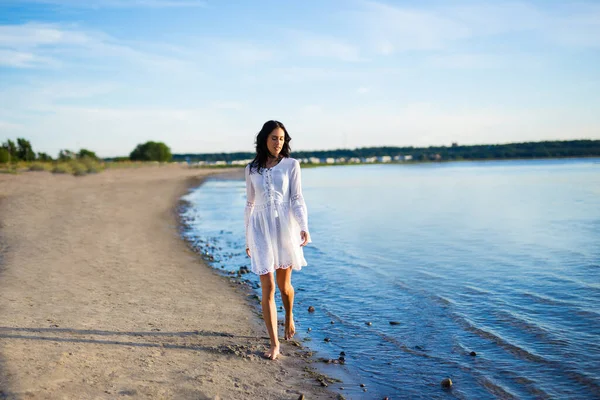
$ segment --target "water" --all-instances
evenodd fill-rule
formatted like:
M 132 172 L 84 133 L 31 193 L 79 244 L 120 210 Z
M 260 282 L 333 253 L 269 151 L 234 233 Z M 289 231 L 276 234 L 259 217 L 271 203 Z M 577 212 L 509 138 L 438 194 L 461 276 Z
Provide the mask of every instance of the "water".
M 600 398 L 600 159 L 471 162 L 432 164 L 352 166 L 303 169 L 303 186 L 313 243 L 304 251 L 309 265 L 292 277 L 296 291 L 296 318 L 300 339 L 320 357 L 337 359 L 341 351 L 346 352 L 346 365 L 323 365 L 325 372 L 342 378 L 344 383 L 332 385 L 348 398 L 452 398 L 479 399 Z M 249 263 L 243 252 L 244 242 L 243 213 L 246 189 L 243 180 L 210 180 L 186 197 L 194 206 L 185 212 L 193 227 L 187 234 L 192 241 L 210 242 L 216 269 L 235 270 Z M 439 382 L 448 376 L 455 383 L 450 391 L 442 388 Z M 317 309 L 312 315 L 306 311 L 310 304 Z M 365 383 L 368 392 L 364 392 L 359 383 Z

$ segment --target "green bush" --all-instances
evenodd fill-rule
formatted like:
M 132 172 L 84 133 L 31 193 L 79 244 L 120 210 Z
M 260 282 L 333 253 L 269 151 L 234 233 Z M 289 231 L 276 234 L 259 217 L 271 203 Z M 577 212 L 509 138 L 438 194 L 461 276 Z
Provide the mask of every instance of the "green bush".
M 50 167 L 50 165 L 38 162 L 34 162 L 29 166 L 29 170 L 32 171 L 44 171 L 49 169 Z
M 79 162 L 85 166 L 87 174 L 88 173 L 97 173 L 105 168 L 104 167 L 104 166 L 96 160 L 92 158 L 88 157 L 84 157 L 79 160 Z
M 71 169 L 70 165 L 69 165 L 65 163 L 57 163 L 59 164 L 55 164 L 52 170 L 52 173 L 64 174 L 68 174 L 72 173 L 72 169 Z
M 88 170 L 85 164 L 77 161 L 72 161 L 71 160 L 70 165 L 73 175 L 78 176 L 82 176 L 87 174 Z

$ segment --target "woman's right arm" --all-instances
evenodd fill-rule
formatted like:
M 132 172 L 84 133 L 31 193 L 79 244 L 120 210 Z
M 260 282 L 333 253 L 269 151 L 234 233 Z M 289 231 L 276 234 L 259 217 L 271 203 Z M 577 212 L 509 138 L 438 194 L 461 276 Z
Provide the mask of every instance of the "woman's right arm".
M 255 197 L 255 192 L 250 175 L 250 164 L 245 169 L 246 191 L 246 198 L 245 217 L 246 247 L 247 253 L 249 248 L 248 237 L 249 237 L 248 233 L 250 217 L 251 217 L 254 205 Z

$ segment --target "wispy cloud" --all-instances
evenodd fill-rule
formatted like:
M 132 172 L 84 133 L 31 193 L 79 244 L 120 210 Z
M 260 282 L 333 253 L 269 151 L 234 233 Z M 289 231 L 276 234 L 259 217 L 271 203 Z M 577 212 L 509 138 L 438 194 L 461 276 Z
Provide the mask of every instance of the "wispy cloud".
M 541 66 L 541 62 L 536 56 L 527 54 L 498 54 L 476 53 L 437 53 L 426 58 L 425 65 L 429 67 L 448 69 L 487 69 L 510 68 L 533 68 Z
M 380 55 L 387 55 L 408 51 L 428 51 L 447 50 L 457 47 L 465 41 L 518 33 L 533 38 L 545 38 L 549 44 L 566 46 L 587 47 L 600 47 L 600 5 L 581 3 L 563 3 L 542 8 L 522 2 L 516 2 L 458 5 L 446 5 L 424 9 L 420 8 L 394 5 L 375 1 L 358 2 L 359 8 L 347 13 L 353 25 L 360 27 L 361 35 L 365 37 L 371 50 Z
M 465 38 L 471 35 L 471 31 L 467 25 L 447 17 L 440 13 L 415 9 L 398 7 L 376 2 L 364 2 L 361 10 L 351 13 L 354 22 L 365 28 L 360 30 L 371 42 L 378 54 L 389 55 L 396 52 L 411 50 L 429 50 L 443 48 L 446 43 L 455 40 Z
M 141 49 L 145 46 L 139 43 L 128 43 L 101 32 L 95 31 L 84 31 L 72 26 L 66 26 L 55 24 L 26 23 L 19 25 L 0 25 L 0 64 L 17 68 L 50 67 L 67 66 L 78 63 L 82 60 L 86 60 L 89 67 L 96 68 L 101 65 L 109 65 L 113 59 L 144 65 L 149 68 L 174 70 L 183 67 L 186 61 L 174 56 L 158 54 Z M 152 48 L 151 44 L 144 47 Z M 93 63 L 88 61 L 97 60 Z
M 7 49 L 0 49 L 0 66 L 3 66 L 17 68 L 33 68 L 41 66 L 51 67 L 55 67 L 59 65 L 58 61 L 45 57 L 41 57 L 32 53 Z
M 2 3 L 9 4 L 13 3 L 16 4 L 28 3 L 33 4 L 43 4 L 54 5 L 62 7 L 91 8 L 137 8 L 141 7 L 152 8 L 178 8 L 201 7 L 207 7 L 207 2 L 202 0 L 84 0 L 21 0 L 17 1 L 6 0 Z
M 287 51 L 291 52 L 293 56 L 297 56 L 311 58 L 318 58 L 335 59 L 341 61 L 345 61 L 352 62 L 361 61 L 360 52 L 357 46 L 350 44 L 346 41 L 329 35 L 319 35 L 314 33 L 302 31 L 290 31 L 289 36 L 290 42 Z

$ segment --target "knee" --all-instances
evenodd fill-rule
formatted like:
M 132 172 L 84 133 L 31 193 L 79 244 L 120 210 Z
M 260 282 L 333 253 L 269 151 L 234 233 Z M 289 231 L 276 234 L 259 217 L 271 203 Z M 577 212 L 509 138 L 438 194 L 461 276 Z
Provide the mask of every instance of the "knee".
M 274 298 L 275 290 L 275 285 L 273 281 L 265 279 L 266 280 L 261 281 L 262 293 L 262 299 L 263 301 L 272 299 Z
M 279 285 L 279 289 L 281 293 L 282 296 L 289 296 L 294 294 L 294 289 L 290 282 L 282 285 Z

